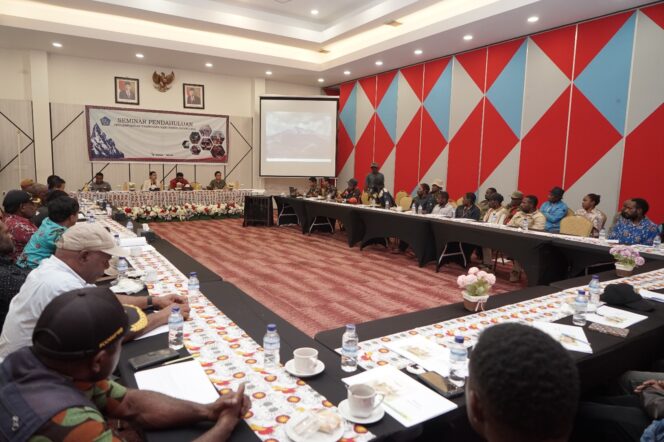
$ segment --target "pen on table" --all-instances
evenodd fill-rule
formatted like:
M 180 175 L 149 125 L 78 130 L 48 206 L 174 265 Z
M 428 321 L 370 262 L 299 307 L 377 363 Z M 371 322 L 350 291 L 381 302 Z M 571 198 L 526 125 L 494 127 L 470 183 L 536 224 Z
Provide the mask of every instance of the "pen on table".
M 588 345 L 590 345 L 590 343 L 586 341 L 575 337 L 567 334 L 561 334 L 562 337 L 565 337 L 579 342 Z
M 161 364 L 161 366 L 165 366 L 181 362 L 188 360 L 193 359 L 193 355 L 190 355 L 183 357 L 173 360 Z

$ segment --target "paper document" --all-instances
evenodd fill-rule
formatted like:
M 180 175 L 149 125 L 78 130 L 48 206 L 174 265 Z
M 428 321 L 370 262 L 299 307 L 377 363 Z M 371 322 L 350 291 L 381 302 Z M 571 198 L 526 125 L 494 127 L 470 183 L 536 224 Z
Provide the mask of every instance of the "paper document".
M 621 328 L 627 328 L 648 318 L 646 316 L 611 307 L 603 306 L 597 309 L 597 314 L 593 313 L 586 316 L 587 320 L 593 322 L 605 325 Z
M 165 333 L 166 333 L 170 330 L 169 329 L 168 325 L 162 325 L 134 339 L 134 340 L 138 340 Z
M 445 377 L 449 375 L 449 349 L 438 344 L 432 340 L 420 335 L 414 336 L 384 343 L 384 346 L 398 354 L 423 367 L 428 371 L 434 371 Z
M 120 238 L 120 247 L 134 247 L 147 245 L 147 243 L 146 238 L 141 236 L 142 237 L 132 237 Z
M 341 380 L 347 385 L 364 384 L 371 385 L 377 392 L 385 396 L 383 404 L 385 411 L 407 428 L 443 414 L 457 408 L 456 404 L 443 397 L 402 372 L 392 365 L 385 365 Z
M 559 342 L 568 350 L 592 354 L 593 352 L 584 331 L 582 327 L 547 322 L 535 321 L 532 325 L 548 334 L 554 339 Z
M 213 402 L 219 398 L 219 394 L 197 361 L 193 360 L 192 361 L 176 363 L 169 365 L 137 372 L 135 374 L 136 381 L 139 389 L 155 391 L 164 394 L 180 399 L 205 404 Z
M 662 294 L 651 291 L 644 289 L 640 289 L 639 294 L 645 299 L 646 299 L 659 302 L 664 302 L 664 294 Z

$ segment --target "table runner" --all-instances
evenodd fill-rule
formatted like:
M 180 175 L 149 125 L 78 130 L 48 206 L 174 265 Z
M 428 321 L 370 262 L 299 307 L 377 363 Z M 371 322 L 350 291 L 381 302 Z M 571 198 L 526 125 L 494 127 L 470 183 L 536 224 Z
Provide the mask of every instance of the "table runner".
M 251 195 L 256 193 L 252 190 L 199 190 L 195 191 L 122 191 L 100 192 L 89 192 L 79 191 L 74 194 L 80 200 L 84 199 L 93 201 L 104 200 L 109 201 L 113 206 L 120 207 L 133 207 L 159 205 L 182 205 L 187 203 L 200 205 L 205 204 L 205 205 L 234 202 L 243 203 L 245 195 Z

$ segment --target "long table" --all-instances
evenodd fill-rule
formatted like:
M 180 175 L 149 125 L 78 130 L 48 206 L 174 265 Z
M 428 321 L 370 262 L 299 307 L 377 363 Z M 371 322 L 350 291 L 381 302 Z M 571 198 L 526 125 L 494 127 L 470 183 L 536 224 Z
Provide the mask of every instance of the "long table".
M 79 200 L 84 199 L 93 201 L 104 200 L 109 202 L 115 207 L 133 207 L 149 205 L 151 206 L 155 205 L 160 206 L 168 205 L 199 204 L 210 204 L 234 202 L 243 202 L 246 195 L 252 195 L 257 192 L 248 188 L 241 190 L 204 190 L 182 191 L 171 190 L 157 191 L 119 191 L 101 192 L 79 191 L 74 194 Z
M 414 215 L 408 212 L 387 211 L 379 208 L 330 202 L 324 200 L 274 196 L 280 214 L 285 207 L 291 207 L 298 217 L 303 233 L 307 233 L 316 216 L 341 220 L 348 234 L 348 243 L 350 248 L 359 243 L 363 247 L 374 242 L 378 238 L 396 237 L 411 245 L 420 266 L 440 257 L 447 244 L 459 242 L 492 248 L 500 251 L 519 262 L 527 275 L 529 286 L 543 285 L 575 275 L 590 265 L 612 262 L 608 245 L 575 240 L 565 235 L 558 235 L 532 231 L 524 232 L 515 228 L 498 228 L 490 224 L 480 222 L 452 220 L 424 215 Z M 664 261 L 664 254 L 644 252 L 643 256 L 649 260 Z

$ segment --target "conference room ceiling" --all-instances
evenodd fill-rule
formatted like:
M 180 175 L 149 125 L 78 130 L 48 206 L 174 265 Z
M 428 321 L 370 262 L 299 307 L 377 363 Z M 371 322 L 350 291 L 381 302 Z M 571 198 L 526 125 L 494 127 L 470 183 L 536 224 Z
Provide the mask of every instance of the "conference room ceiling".
M 0 47 L 43 50 L 66 55 L 133 63 L 138 62 L 157 67 L 196 70 L 223 74 L 268 78 L 279 81 L 310 85 L 326 86 L 532 33 L 650 3 L 646 0 L 290 0 L 1 0 L 0 5 Z M 537 22 L 528 22 L 528 17 L 538 16 Z M 52 47 L 54 40 L 62 44 L 60 48 Z M 140 60 L 135 57 L 136 52 L 145 56 Z M 463 40 L 469 34 L 473 39 Z

